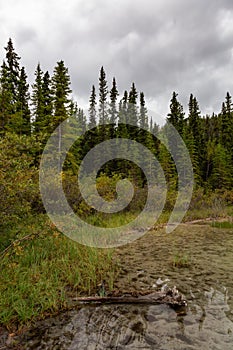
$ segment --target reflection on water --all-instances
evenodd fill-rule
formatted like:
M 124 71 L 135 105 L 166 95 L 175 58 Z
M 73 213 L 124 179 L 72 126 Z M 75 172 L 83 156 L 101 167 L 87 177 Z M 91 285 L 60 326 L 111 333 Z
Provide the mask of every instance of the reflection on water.
M 35 343 L 35 339 L 28 339 L 26 348 L 31 349 L 48 349 L 91 350 L 116 349 L 121 350 L 126 349 L 161 349 L 165 350 L 188 349 L 207 349 L 232 350 L 233 338 L 233 324 L 226 315 L 230 311 L 227 302 L 227 294 L 212 289 L 205 293 L 206 304 L 202 306 L 192 303 L 185 315 L 180 314 L 169 307 L 165 305 L 117 305 L 85 306 L 79 310 L 74 310 L 70 312 L 68 317 L 60 323 L 52 323 L 40 336 L 40 341 Z

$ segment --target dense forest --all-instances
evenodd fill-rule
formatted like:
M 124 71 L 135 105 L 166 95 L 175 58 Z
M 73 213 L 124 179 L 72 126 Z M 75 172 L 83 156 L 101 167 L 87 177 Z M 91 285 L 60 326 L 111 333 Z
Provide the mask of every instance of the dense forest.
M 51 77 L 48 71 L 43 72 L 39 63 L 35 71 L 35 79 L 30 89 L 25 68 L 20 66 L 20 57 L 15 51 L 11 38 L 5 48 L 6 56 L 1 66 L 0 75 L 0 197 L 3 208 L 1 215 L 2 222 L 7 222 L 9 217 L 21 217 L 29 212 L 39 213 L 44 211 L 40 198 L 38 182 L 38 170 L 40 162 L 40 158 L 47 140 L 55 128 L 62 122 L 72 117 L 76 119 L 83 136 L 73 145 L 64 165 L 64 185 L 71 204 L 78 210 L 82 212 L 89 211 L 77 195 L 76 180 L 77 170 L 81 161 L 87 152 L 102 141 L 114 138 L 125 138 L 137 141 L 149 148 L 158 159 L 164 171 L 169 191 L 177 191 L 177 170 L 171 155 L 164 145 L 155 135 L 161 132 L 167 126 L 158 126 L 148 114 L 144 93 L 138 92 L 134 83 L 120 98 L 115 77 L 109 89 L 104 68 L 100 68 L 98 92 L 93 84 L 90 95 L 88 115 L 87 116 L 72 97 L 70 78 L 67 68 L 62 60 L 57 63 Z M 233 186 L 233 107 L 231 94 L 227 91 L 220 113 L 202 116 L 197 98 L 191 94 L 188 105 L 188 115 L 185 114 L 177 93 L 173 91 L 170 103 L 170 111 L 166 118 L 167 123 L 171 123 L 177 130 L 187 146 L 194 170 L 195 188 L 202 188 L 204 192 L 219 190 L 231 190 Z M 102 178 L 103 195 L 107 195 L 119 177 L 127 177 L 131 179 L 139 190 L 146 187 L 146 181 L 142 172 L 129 161 L 118 160 L 107 164 L 98 172 Z

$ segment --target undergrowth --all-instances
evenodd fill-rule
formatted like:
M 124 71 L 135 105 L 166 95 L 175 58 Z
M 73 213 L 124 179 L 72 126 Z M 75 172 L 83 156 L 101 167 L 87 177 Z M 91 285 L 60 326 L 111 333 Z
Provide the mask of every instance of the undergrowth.
M 34 223 L 29 220 L 27 223 L 23 222 L 23 227 L 18 227 L 19 233 L 13 238 L 11 238 L 11 244 L 0 253 L 1 258 L 0 301 L 0 323 L 8 327 L 13 324 L 18 325 L 26 324 L 34 318 L 47 316 L 59 310 L 67 307 L 69 303 L 69 293 L 73 295 L 88 295 L 95 292 L 98 284 L 105 279 L 107 288 L 112 288 L 114 279 L 116 274 L 116 267 L 112 261 L 112 250 L 100 249 L 84 246 L 73 241 L 57 231 L 44 215 L 36 219 L 33 219 Z

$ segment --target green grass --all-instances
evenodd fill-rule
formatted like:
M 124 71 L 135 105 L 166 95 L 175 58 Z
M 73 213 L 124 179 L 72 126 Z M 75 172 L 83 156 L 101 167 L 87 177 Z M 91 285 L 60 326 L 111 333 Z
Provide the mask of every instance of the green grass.
M 233 222 L 228 221 L 224 221 L 222 222 L 212 222 L 211 225 L 213 227 L 225 229 L 232 229 L 233 227 Z
M 125 225 L 129 223 L 137 217 L 140 213 L 141 212 L 135 212 L 133 213 L 129 212 L 125 212 L 127 213 L 123 213 L 107 214 L 108 215 L 103 214 L 91 215 L 86 218 L 85 221 L 90 224 L 96 226 L 108 228 L 112 228 L 121 226 Z
M 185 268 L 190 266 L 191 265 L 191 261 L 189 256 L 186 254 L 178 252 L 177 254 L 176 252 L 172 258 L 172 266 L 178 268 Z
M 0 323 L 10 328 L 14 325 L 22 326 L 29 323 L 34 319 L 46 317 L 71 306 L 71 300 L 73 296 L 95 294 L 97 290 L 97 286 L 102 280 L 106 280 L 106 289 L 112 290 L 117 274 L 117 265 L 113 260 L 113 250 L 92 248 L 76 243 L 57 231 L 44 214 L 27 218 L 4 228 L 0 236 L 0 257 L 1 261 L 0 272 Z M 89 216 L 89 223 L 104 227 L 116 227 L 126 224 L 135 218 L 135 213 L 119 213 L 112 216 Z M 185 253 L 175 252 L 171 259 L 171 264 L 176 268 L 190 267 L 191 263 L 190 257 Z M 188 211 L 185 220 L 212 216 L 214 212 L 209 209 L 200 209 Z M 223 228 L 233 228 L 233 222 L 228 221 L 224 222 L 213 222 L 211 226 Z M 170 215 L 169 211 L 164 211 L 156 224 L 166 223 Z M 222 210 L 217 214 L 225 216 L 232 214 L 232 207 L 226 207 Z M 10 245 L 10 247 L 2 256 L 1 252 Z M 27 235 L 27 239 L 21 240 Z
M 79 244 L 69 239 L 57 231 L 44 216 L 34 220 L 33 226 L 30 220 L 17 229 L 21 232 L 13 239 L 21 239 L 25 236 L 34 234 L 27 239 L 14 243 L 6 253 L 1 257 L 0 302 L 0 323 L 8 327 L 16 324 L 21 325 L 29 323 L 32 319 L 52 314 L 60 310 L 68 307 L 70 301 L 69 296 L 88 294 L 95 293 L 97 286 L 102 280 L 106 280 L 106 287 L 111 290 L 116 273 L 116 267 L 112 261 L 112 250 L 106 250 L 88 247 Z M 13 233 L 9 233 L 11 237 Z

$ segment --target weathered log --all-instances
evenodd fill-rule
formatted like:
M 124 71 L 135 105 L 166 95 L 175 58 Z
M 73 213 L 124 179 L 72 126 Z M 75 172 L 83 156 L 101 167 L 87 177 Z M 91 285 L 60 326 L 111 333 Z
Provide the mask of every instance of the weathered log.
M 173 307 L 183 307 L 187 306 L 187 302 L 183 296 L 183 295 L 179 293 L 175 287 L 171 289 L 170 288 L 165 292 L 153 292 L 149 294 L 145 295 L 132 296 L 127 293 L 120 296 L 107 296 L 99 297 L 101 296 L 82 297 L 74 298 L 74 300 L 83 303 L 98 303 L 103 304 L 101 303 L 116 304 L 165 304 L 169 305 Z

